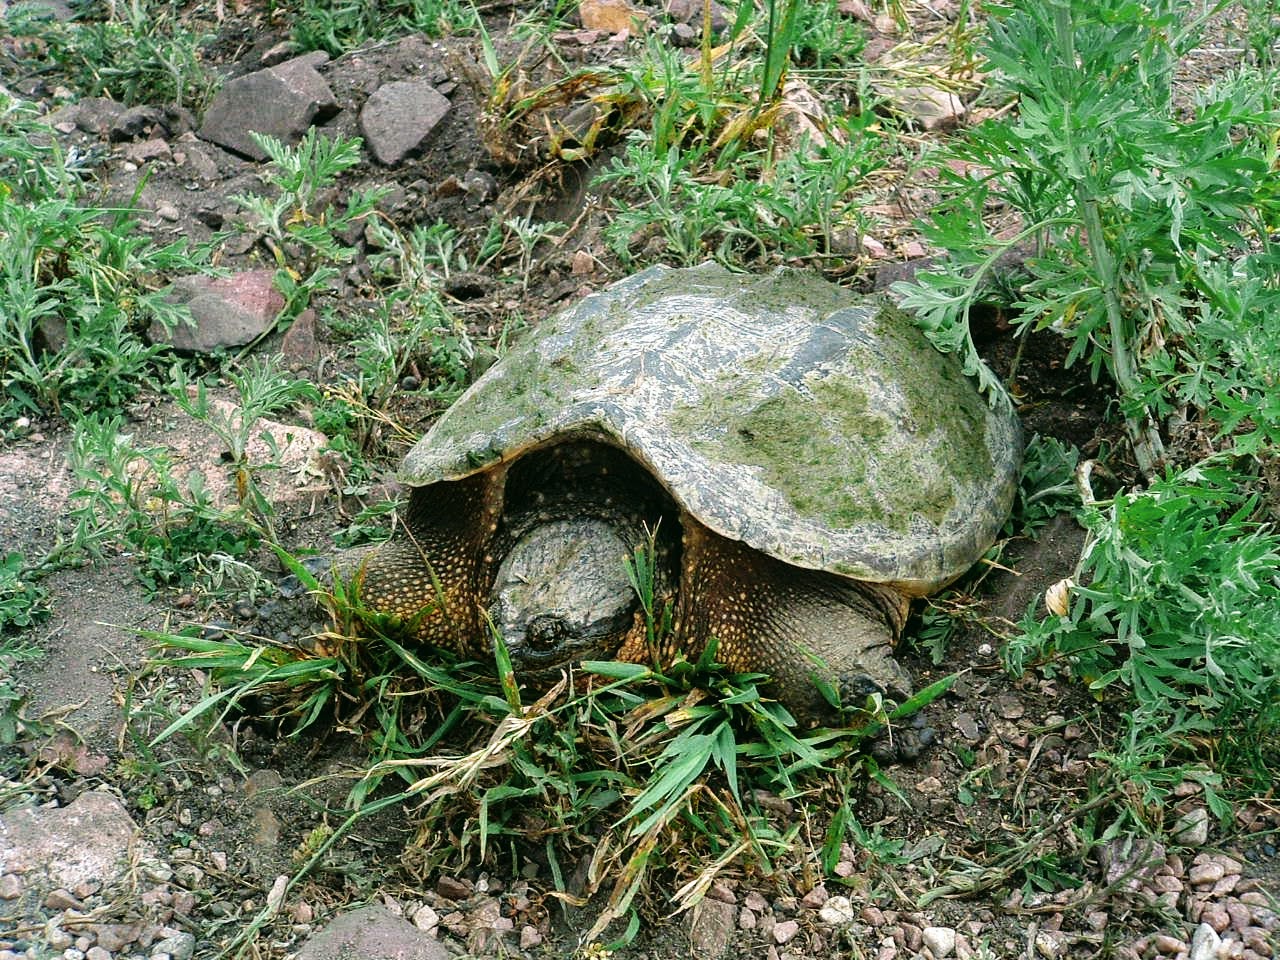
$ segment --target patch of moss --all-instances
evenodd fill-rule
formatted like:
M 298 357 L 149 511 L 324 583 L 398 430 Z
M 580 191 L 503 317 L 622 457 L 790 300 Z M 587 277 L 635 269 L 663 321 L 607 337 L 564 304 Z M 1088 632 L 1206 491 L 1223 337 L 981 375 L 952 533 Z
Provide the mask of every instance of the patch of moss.
M 845 357 L 832 357 L 834 370 L 810 373 L 799 386 L 777 383 L 766 397 L 759 371 L 739 369 L 705 385 L 696 403 L 678 406 L 671 414 L 671 428 L 692 439 L 694 447 L 711 461 L 757 469 L 761 481 L 783 494 L 798 513 L 838 530 L 873 522 L 903 534 L 915 515 L 939 524 L 973 495 L 961 493 L 989 480 L 993 464 L 985 443 L 986 406 L 953 359 L 940 355 L 903 313 L 886 307 L 870 326 L 875 336 L 856 344 Z

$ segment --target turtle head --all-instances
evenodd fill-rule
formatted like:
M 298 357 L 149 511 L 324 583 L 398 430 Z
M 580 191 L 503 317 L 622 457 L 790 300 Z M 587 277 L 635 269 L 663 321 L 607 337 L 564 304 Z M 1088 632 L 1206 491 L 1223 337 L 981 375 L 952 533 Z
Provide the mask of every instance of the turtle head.
M 531 669 L 546 668 L 577 659 L 614 655 L 635 623 L 639 604 L 626 572 L 624 560 L 630 553 L 638 533 L 599 517 L 550 519 L 525 531 L 499 561 L 488 604 L 490 619 L 502 637 L 517 668 Z

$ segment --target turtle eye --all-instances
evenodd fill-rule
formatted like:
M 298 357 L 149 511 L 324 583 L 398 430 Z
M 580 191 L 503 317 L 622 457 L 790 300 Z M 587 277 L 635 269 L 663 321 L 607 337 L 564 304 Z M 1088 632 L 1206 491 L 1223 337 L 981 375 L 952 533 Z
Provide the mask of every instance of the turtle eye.
M 563 617 L 544 614 L 535 617 L 529 622 L 526 632 L 526 636 L 529 646 L 533 649 L 541 652 L 550 651 L 561 645 L 570 635 L 569 625 Z

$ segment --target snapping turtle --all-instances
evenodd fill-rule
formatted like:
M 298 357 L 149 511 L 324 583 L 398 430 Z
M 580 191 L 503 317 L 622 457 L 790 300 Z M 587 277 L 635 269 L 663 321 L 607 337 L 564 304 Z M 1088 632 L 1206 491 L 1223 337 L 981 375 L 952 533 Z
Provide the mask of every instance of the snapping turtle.
M 405 619 L 419 639 L 480 657 L 489 647 L 488 620 L 502 632 L 517 672 L 589 657 L 647 660 L 639 603 L 623 562 L 641 544 L 653 548 L 655 592 L 669 598 L 675 618 L 659 657 L 695 656 L 715 637 L 717 659 L 733 669 L 767 672 L 774 695 L 800 713 L 824 712 L 817 677 L 853 703 L 872 690 L 906 691 L 910 682 L 891 655 L 912 599 L 957 578 L 985 552 L 1010 511 L 1020 461 L 1020 429 L 1008 403 L 988 406 L 955 359 L 938 353 L 905 315 L 884 300 L 859 297 L 810 274 L 786 269 L 745 277 L 708 263 L 690 270 L 655 267 L 613 285 L 549 320 L 481 377 L 408 453 L 401 476 L 413 488 L 403 534 L 364 557 L 358 575 L 364 605 Z

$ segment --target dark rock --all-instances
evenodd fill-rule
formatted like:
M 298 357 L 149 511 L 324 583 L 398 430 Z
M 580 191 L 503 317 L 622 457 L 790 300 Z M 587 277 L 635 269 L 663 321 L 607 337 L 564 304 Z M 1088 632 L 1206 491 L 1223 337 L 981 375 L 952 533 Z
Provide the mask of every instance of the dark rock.
M 199 136 L 255 160 L 263 160 L 267 156 L 249 134 L 256 133 L 268 135 L 291 145 L 296 144 L 313 123 L 321 123 L 335 115 L 339 108 L 328 85 L 315 69 L 317 64 L 328 58 L 322 52 L 319 57 L 309 54 L 230 81 L 220 90 L 206 112 Z
M 428 82 L 419 80 L 395 81 L 383 85 L 368 99 L 360 113 L 360 125 L 370 150 L 377 160 L 385 165 L 395 165 L 419 148 L 452 107 L 450 102 Z
M 393 914 L 383 905 L 372 905 L 340 915 L 329 923 L 324 929 L 310 937 L 297 954 L 297 960 L 341 960 L 348 957 L 359 957 L 363 960 L 451 960 L 451 953 L 428 933 L 418 929 L 410 922 Z
M 447 278 L 444 284 L 444 293 L 460 301 L 480 299 L 488 294 L 489 284 L 486 278 L 478 274 L 464 273 L 454 273 Z
M 145 135 L 159 126 L 164 133 L 164 112 L 159 108 L 147 105 L 126 108 L 109 122 L 107 132 L 109 139 L 116 142 L 135 139 Z
M 233 347 L 247 344 L 270 329 L 284 305 L 283 297 L 273 288 L 273 270 L 257 269 L 223 277 L 191 276 L 176 281 L 171 296 L 172 302 L 186 305 L 192 317 L 192 324 L 181 323 L 170 332 L 155 320 L 148 331 L 150 342 L 167 344 L 180 351 L 207 352 L 222 347 Z
M 110 99 L 101 97 L 91 97 L 81 100 L 74 112 L 74 118 L 77 126 L 84 132 L 99 136 L 105 136 L 126 110 L 124 105 Z
M 669 0 L 665 8 L 667 16 L 675 22 L 688 24 L 700 28 L 703 22 L 704 14 L 703 0 Z M 719 33 L 729 26 L 731 19 L 726 9 L 722 4 L 714 2 L 711 5 L 711 25 L 714 32 Z

